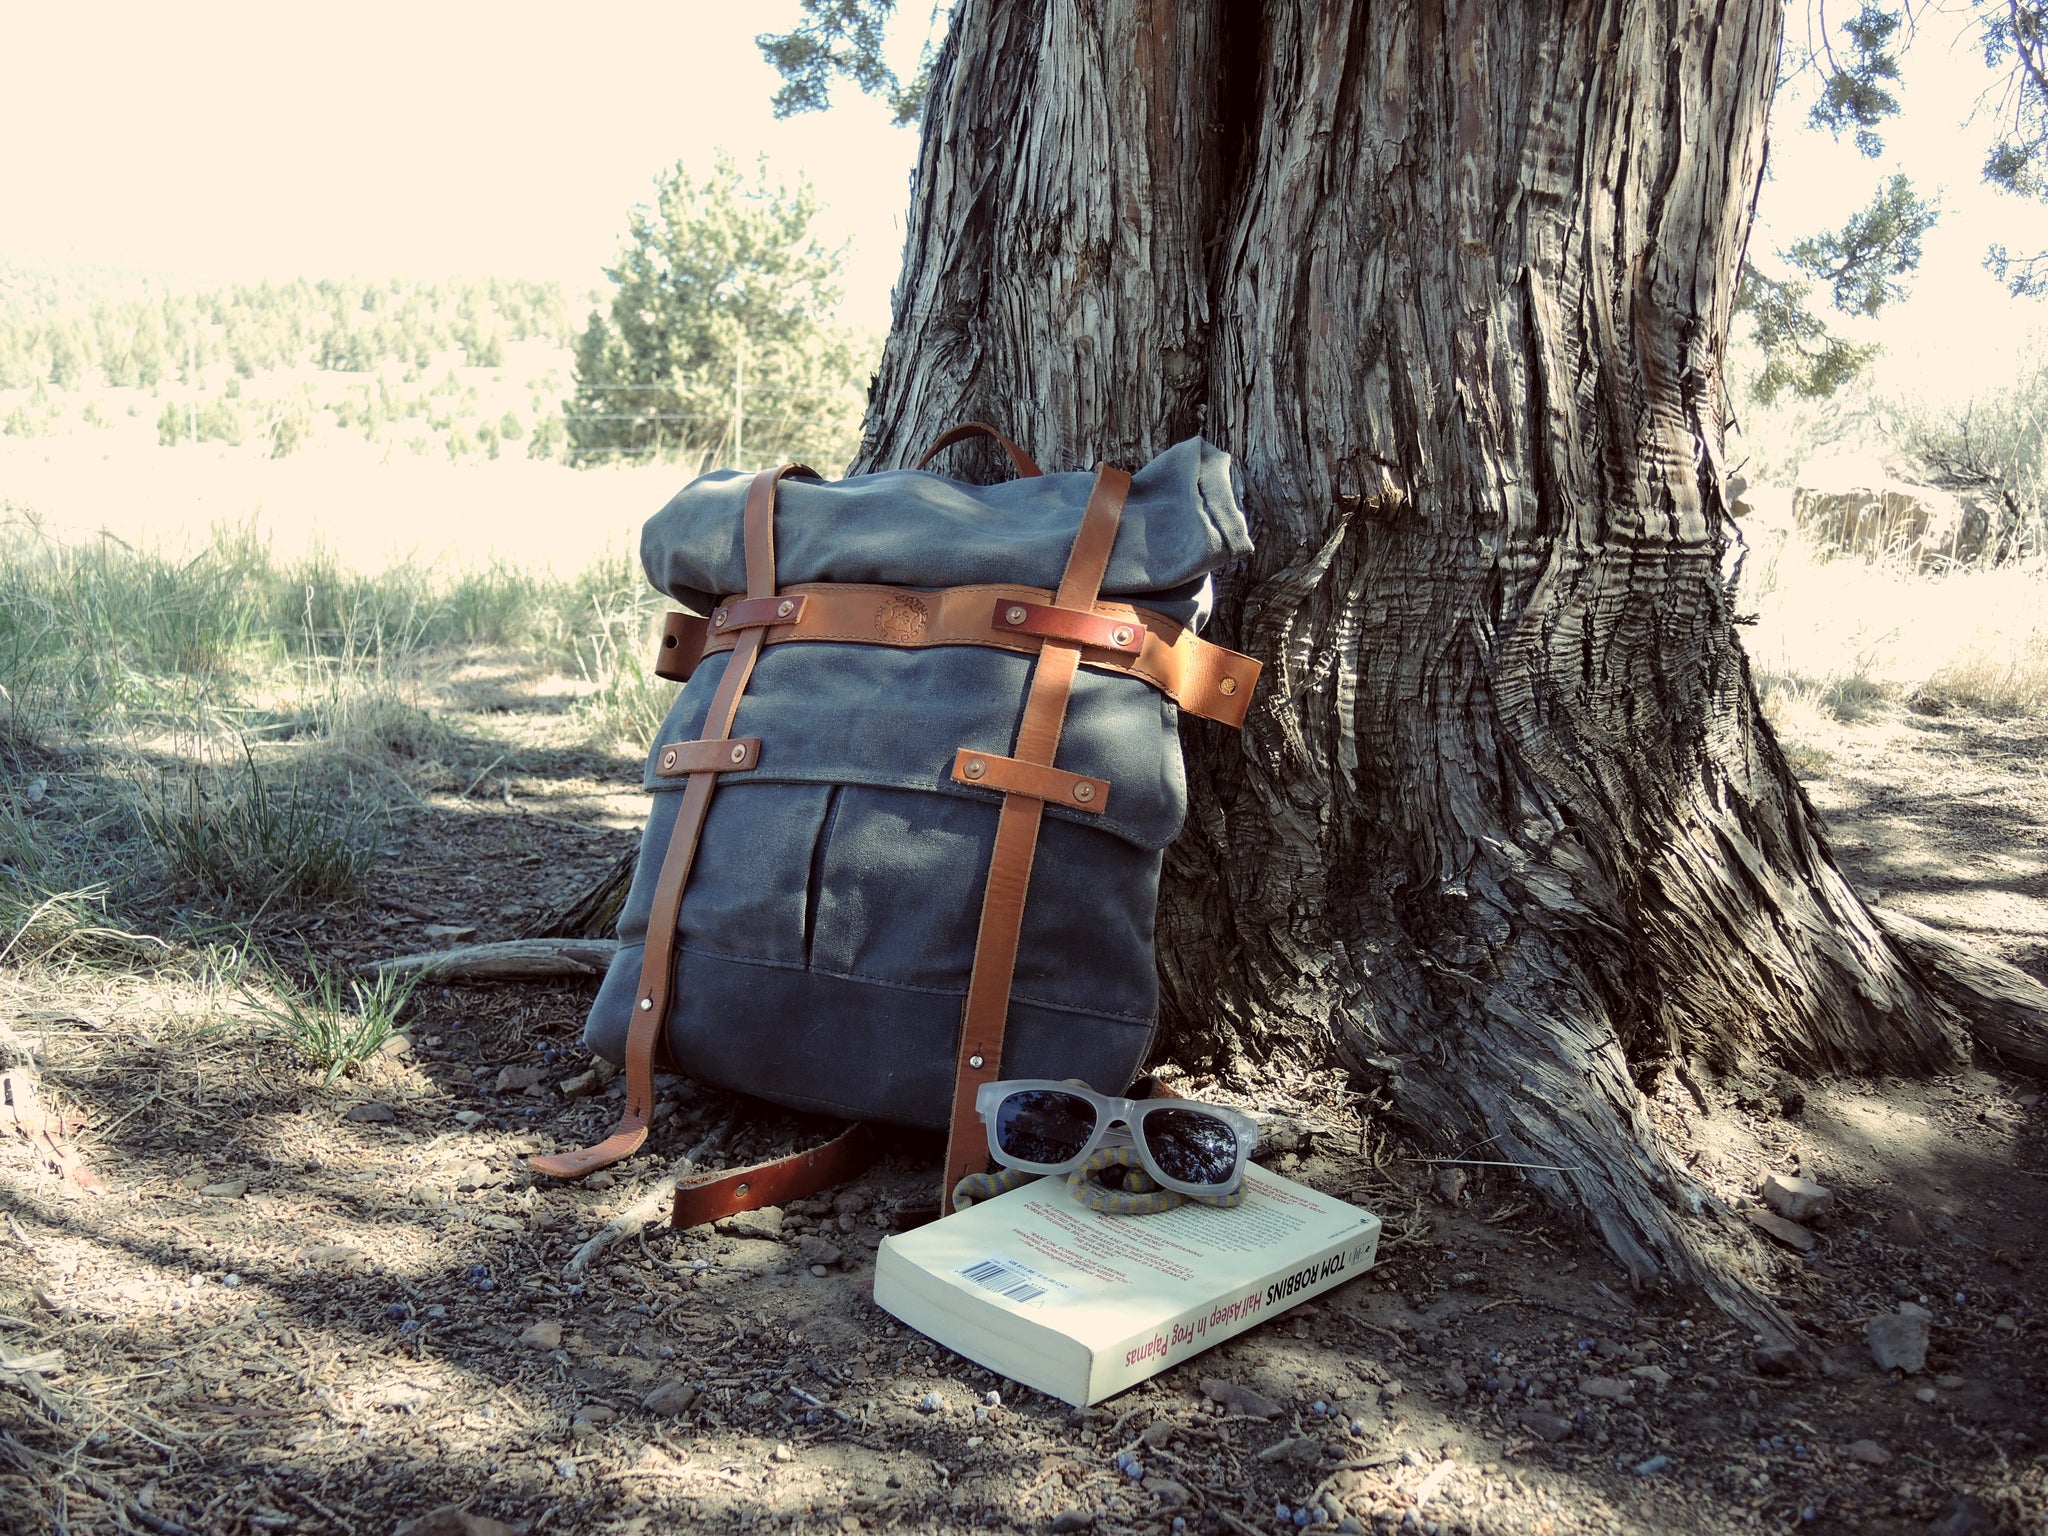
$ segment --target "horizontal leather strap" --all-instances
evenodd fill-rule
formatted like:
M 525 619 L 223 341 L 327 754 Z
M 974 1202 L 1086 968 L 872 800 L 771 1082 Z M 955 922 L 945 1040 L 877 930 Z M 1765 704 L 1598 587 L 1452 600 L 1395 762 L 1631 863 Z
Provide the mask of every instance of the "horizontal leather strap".
M 957 782 L 991 790 L 1020 794 L 1080 811 L 1100 814 L 1105 808 L 1110 785 L 1106 780 L 1080 775 L 1048 766 L 963 748 L 958 749 L 951 777 Z
M 871 1164 L 880 1149 L 865 1123 L 857 1123 L 831 1141 L 804 1152 L 728 1172 L 705 1176 L 678 1184 L 671 1213 L 672 1225 L 679 1228 L 691 1227 L 743 1211 L 803 1198 L 856 1176 Z
M 1146 627 L 1134 621 L 1049 605 L 997 599 L 991 624 L 992 629 L 1063 640 L 1087 647 L 1113 651 L 1129 657 L 1142 656 Z
M 661 777 L 676 777 L 702 772 L 729 772 L 750 770 L 759 763 L 759 738 L 746 737 L 721 740 L 689 740 L 664 744 L 657 758 L 655 773 Z
M 658 677 L 675 682 L 686 682 L 701 658 L 708 631 L 708 619 L 696 615 L 680 612 L 670 612 L 665 616 L 663 636 L 653 671 Z
M 980 645 L 1036 656 L 1045 641 L 990 622 L 995 602 L 1049 605 L 1054 595 L 1044 589 L 1004 585 L 979 585 L 924 591 L 875 585 L 818 583 L 793 586 L 785 591 L 807 599 L 801 616 L 766 629 L 763 641 L 771 646 L 790 641 L 838 641 L 915 648 L 934 645 Z M 1096 602 L 1094 614 L 1143 628 L 1142 651 L 1135 659 L 1114 650 L 1087 646 L 1081 652 L 1082 665 L 1136 677 L 1159 689 L 1186 713 L 1241 727 L 1263 666 L 1257 660 L 1212 644 L 1159 613 L 1122 603 Z M 706 641 L 705 655 L 731 649 L 731 636 L 714 630 Z
M 778 595 L 758 598 L 733 598 L 719 605 L 710 616 L 709 627 L 711 631 L 721 634 L 782 623 L 800 623 L 806 600 L 799 596 Z

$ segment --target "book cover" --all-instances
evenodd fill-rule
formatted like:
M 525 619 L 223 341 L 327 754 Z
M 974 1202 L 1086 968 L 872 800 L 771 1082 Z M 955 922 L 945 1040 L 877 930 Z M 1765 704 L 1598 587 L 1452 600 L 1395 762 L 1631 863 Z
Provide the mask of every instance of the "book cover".
M 876 1261 L 875 1302 L 903 1322 L 986 1368 L 1077 1406 L 1093 1404 L 1363 1272 L 1374 1262 L 1381 1223 L 1375 1215 L 1252 1165 L 1245 1170 L 1246 1201 L 1229 1210 L 1194 1204 L 1150 1216 L 1105 1216 L 1075 1201 L 1060 1178 L 1042 1179 L 947 1218 L 884 1240 Z

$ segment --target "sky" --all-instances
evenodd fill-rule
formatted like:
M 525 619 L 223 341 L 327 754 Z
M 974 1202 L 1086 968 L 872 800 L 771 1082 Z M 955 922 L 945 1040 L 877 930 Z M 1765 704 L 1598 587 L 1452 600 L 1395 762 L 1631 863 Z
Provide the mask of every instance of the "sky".
M 561 279 L 577 294 L 601 282 L 632 204 L 648 199 L 656 175 L 681 158 L 705 165 L 716 146 L 813 179 L 828 204 L 818 227 L 832 243 L 851 238 L 845 319 L 886 330 L 916 133 L 891 126 L 882 106 L 849 91 L 834 111 L 776 122 L 769 103 L 779 80 L 752 40 L 794 22 L 796 3 L 619 0 L 594 8 L 439 0 L 360 0 L 345 7 L 201 2 L 192 6 L 9 4 L 0 31 L 10 63 L 0 114 L 0 255 L 213 280 L 269 277 L 498 275 Z M 928 13 L 912 0 L 898 34 L 913 66 Z
M 717 146 L 811 177 L 825 202 L 820 232 L 851 243 L 842 318 L 863 328 L 885 329 L 916 142 L 876 103 L 845 89 L 833 111 L 776 122 L 769 103 L 778 80 L 752 43 L 755 33 L 789 26 L 795 0 L 626 0 L 584 13 L 534 5 L 368 0 L 344 8 L 203 2 L 196 5 L 12 5 L 4 25 L 11 68 L 0 126 L 0 257 L 125 269 L 189 280 L 303 276 L 496 274 L 561 279 L 577 295 L 598 284 L 631 207 L 679 157 L 701 166 Z M 1755 250 L 1762 253 L 1845 218 L 1896 168 L 1945 201 L 1911 300 L 1883 317 L 1881 379 L 1948 397 L 2009 375 L 2048 309 L 2008 299 L 1980 265 L 1988 242 L 2048 249 L 2048 211 L 1989 191 L 1977 176 L 1992 123 L 1965 123 L 1990 77 L 1953 16 L 1923 11 L 1922 32 L 1906 55 L 1905 110 L 1876 161 L 1803 126 L 1803 102 L 1780 100 Z M 907 73 L 931 16 L 925 0 L 907 0 L 891 43 Z M 1794 0 L 1790 26 L 1803 31 L 1805 8 Z

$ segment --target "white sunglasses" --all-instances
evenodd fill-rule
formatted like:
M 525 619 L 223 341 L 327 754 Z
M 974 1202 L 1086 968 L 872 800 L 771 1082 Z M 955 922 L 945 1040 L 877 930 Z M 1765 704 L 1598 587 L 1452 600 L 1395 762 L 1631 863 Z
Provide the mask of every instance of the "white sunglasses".
M 987 1128 L 991 1156 L 1000 1164 L 1028 1173 L 1051 1175 L 1075 1170 L 1103 1145 L 1132 1143 L 1144 1169 L 1162 1187 L 1191 1197 L 1216 1198 L 1236 1191 L 1259 1134 L 1255 1121 L 1237 1110 L 1180 1099 L 1129 1099 L 1103 1095 L 1078 1083 L 1047 1080 L 1002 1080 L 979 1087 L 975 1107 Z M 1109 1140 L 1118 1127 L 1124 1133 L 1117 1143 Z

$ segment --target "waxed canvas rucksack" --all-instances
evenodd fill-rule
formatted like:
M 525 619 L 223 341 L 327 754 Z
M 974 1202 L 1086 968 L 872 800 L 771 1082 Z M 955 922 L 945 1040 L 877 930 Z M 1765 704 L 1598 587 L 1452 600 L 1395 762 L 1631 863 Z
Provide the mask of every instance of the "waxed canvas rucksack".
M 981 486 L 914 469 L 823 481 L 801 467 L 709 474 L 688 485 L 644 527 L 641 556 L 650 581 L 686 610 L 669 616 L 658 672 L 687 681 L 649 754 L 644 781 L 654 800 L 612 962 L 584 1031 L 592 1051 L 626 1067 L 622 1123 L 599 1147 L 532 1161 L 543 1172 L 573 1178 L 630 1155 L 645 1138 L 657 1065 L 798 1109 L 950 1132 L 944 1186 L 986 1165 L 974 1090 L 1000 1077 L 1075 1078 L 1120 1093 L 1145 1061 L 1158 1016 L 1154 921 L 1162 854 L 1186 815 L 1179 712 L 1241 726 L 1260 670 L 1256 661 L 1200 640 L 1216 571 L 1251 549 L 1224 453 L 1198 438 L 1179 443 L 1137 471 L 1046 474 L 1002 434 L 978 423 L 945 434 L 926 457 L 971 434 L 997 438 L 1019 478 Z M 682 1225 L 811 1192 L 854 1173 L 869 1155 L 859 1126 L 817 1152 L 685 1185 L 674 1218 Z

